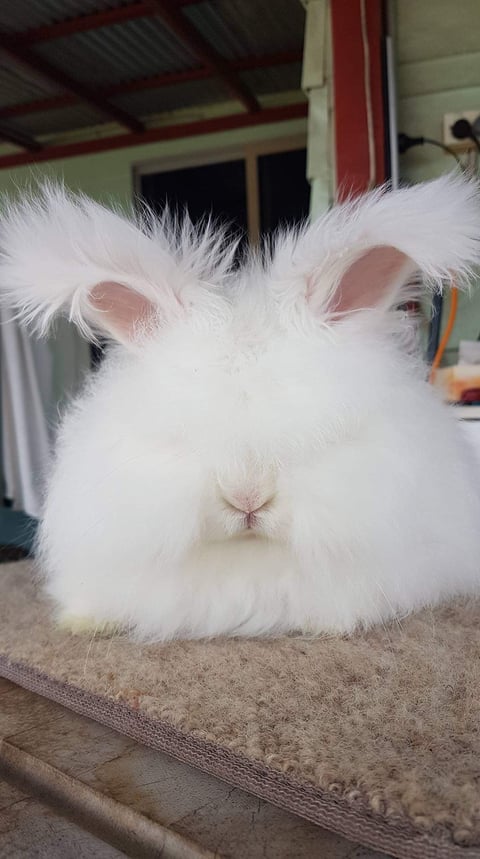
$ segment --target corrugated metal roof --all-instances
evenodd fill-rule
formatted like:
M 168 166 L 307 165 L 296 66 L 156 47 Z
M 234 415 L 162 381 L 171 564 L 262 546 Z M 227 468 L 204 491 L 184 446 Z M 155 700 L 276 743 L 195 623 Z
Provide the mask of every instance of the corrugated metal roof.
M 243 72 L 240 77 L 247 86 L 257 95 L 262 95 L 300 89 L 301 85 L 301 79 L 302 67 L 301 63 L 293 63 L 291 64 L 251 70 Z
M 150 114 L 171 111 L 191 106 L 200 106 L 229 100 L 231 96 L 224 84 L 214 78 L 206 80 L 188 82 L 125 94 L 109 100 L 128 111 L 145 119 Z M 299 89 L 301 77 L 301 63 L 258 70 L 253 70 L 240 74 L 242 79 L 257 96 L 292 90 Z
M 79 32 L 61 38 L 45 40 L 28 47 L 74 79 L 96 89 L 170 72 L 185 71 L 199 67 L 203 63 L 162 22 L 159 16 L 151 15 Z M 181 11 L 215 50 L 229 60 L 300 49 L 303 43 L 305 11 L 299 0 L 200 0 L 182 6 Z M 109 100 L 133 115 L 146 119 L 152 115 L 231 99 L 231 92 L 213 75 L 207 78 L 111 96 Z M 0 31 L 15 32 L 63 21 L 94 12 L 123 6 L 133 0 L 17 0 L 4 3 L 0 2 Z M 110 121 L 87 104 L 80 102 L 69 106 L 12 116 L 8 124 L 31 135 L 53 134 Z M 64 93 L 64 89 L 21 64 L 3 61 L 0 51 L 0 107 L 40 100 Z M 238 75 L 256 97 L 300 88 L 301 66 L 296 62 L 272 67 L 265 64 Z
M 183 11 L 202 35 L 226 58 L 233 59 L 265 53 L 293 49 L 303 44 L 305 12 L 299 0 L 246 0 L 210 0 L 185 7 Z
M 12 0 L 0 3 L 0 27 L 6 32 L 15 32 L 24 31 L 93 12 L 125 5 L 132 0 Z
M 159 88 L 140 91 L 122 95 L 110 100 L 114 102 L 129 112 L 144 118 L 151 114 L 156 113 L 168 112 L 186 107 L 217 103 L 231 98 L 223 85 L 215 80 L 215 79 L 201 81 L 193 81 Z
M 18 104 L 51 96 L 59 92 L 58 86 L 49 82 L 39 78 L 34 77 L 34 73 L 30 73 L 22 67 L 13 67 L 11 64 L 8 66 L 0 64 L 0 107 L 12 104 Z
M 105 122 L 106 118 L 97 111 L 84 104 L 80 103 L 60 110 L 50 110 L 17 116 L 8 123 L 10 127 L 31 135 L 48 135 L 88 127 Z
M 105 85 L 143 77 L 157 73 L 197 66 L 199 62 L 180 42 L 163 27 L 156 17 L 135 20 L 77 34 L 38 45 L 35 49 L 51 62 L 68 71 L 73 76 L 79 80 L 97 85 L 100 81 Z

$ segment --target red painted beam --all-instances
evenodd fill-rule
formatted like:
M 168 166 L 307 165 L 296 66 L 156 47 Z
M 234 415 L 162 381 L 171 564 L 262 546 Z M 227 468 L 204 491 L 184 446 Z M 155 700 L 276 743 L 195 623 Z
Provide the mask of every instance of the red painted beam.
M 19 42 L 25 45 L 30 45 L 80 33 L 152 15 L 152 9 L 150 3 L 143 0 L 138 0 L 123 6 L 82 15 L 18 33 L 15 37 Z
M 300 48 L 296 50 L 282 51 L 253 56 L 241 58 L 231 62 L 231 67 L 238 71 L 261 68 L 271 67 L 275 66 L 301 62 L 303 58 L 303 49 Z
M 31 152 L 37 152 L 42 149 L 42 145 L 40 141 L 22 132 L 0 124 L 0 140 L 2 140 L 13 144 Z
M 103 98 L 149 89 L 159 88 L 170 85 L 197 80 L 211 78 L 213 73 L 208 69 L 201 67 L 177 72 L 167 73 L 125 82 L 100 88 L 98 92 Z M 78 102 L 79 98 L 73 92 L 57 96 L 18 104 L 8 105 L 0 109 L 0 119 L 5 118 L 67 107 Z
M 331 5 L 332 21 L 334 100 L 335 106 L 335 136 L 337 183 L 337 196 L 340 200 L 366 191 L 370 186 L 382 183 L 386 178 L 384 98 L 383 93 L 381 56 L 383 25 L 381 0 L 336 0 Z
M 242 113 L 198 121 L 150 129 L 140 133 L 132 133 L 67 144 L 46 147 L 38 153 L 23 153 L 0 156 L 0 169 L 11 168 L 28 164 L 72 157 L 167 140 L 177 139 L 256 125 L 307 117 L 308 110 L 306 102 L 286 106 L 263 109 L 254 113 Z
M 250 112 L 260 111 L 260 106 L 255 96 L 230 67 L 228 63 L 200 33 L 182 13 L 175 0 L 150 0 L 153 9 L 162 21 L 204 65 L 211 69 L 215 74 L 226 86 L 232 95 Z
M 71 35 L 144 17 L 152 16 L 153 12 L 151 3 L 146 0 L 133 0 L 135 1 L 122 6 L 77 16 L 15 34 L 19 42 L 28 45 L 64 37 Z M 177 0 L 177 6 L 193 5 L 200 0 Z
M 73 93 L 81 100 L 86 102 L 101 113 L 118 122 L 133 132 L 142 132 L 143 124 L 136 118 L 107 100 L 95 90 L 72 78 L 65 72 L 52 64 L 41 56 L 17 41 L 15 37 L 5 34 L 0 34 L 0 49 L 16 62 L 32 69 L 43 77 L 57 84 L 63 89 Z
M 126 93 L 163 87 L 191 81 L 211 78 L 215 74 L 213 70 L 204 66 L 193 69 L 187 69 L 174 72 L 169 72 L 112 85 L 100 89 L 99 94 L 106 98 Z M 0 109 L 0 119 L 6 118 L 70 106 L 78 101 L 78 97 L 71 93 L 61 95 L 39 100 L 6 106 Z M 263 55 L 248 57 L 233 61 L 229 65 L 235 71 L 241 71 L 300 62 L 302 58 L 302 50 L 292 50 Z
M 0 108 L 0 119 L 7 119 L 12 117 L 26 115 L 37 112 L 42 112 L 54 109 L 60 109 L 78 103 L 79 99 L 74 93 L 65 93 L 47 98 L 16 104 L 7 105 Z

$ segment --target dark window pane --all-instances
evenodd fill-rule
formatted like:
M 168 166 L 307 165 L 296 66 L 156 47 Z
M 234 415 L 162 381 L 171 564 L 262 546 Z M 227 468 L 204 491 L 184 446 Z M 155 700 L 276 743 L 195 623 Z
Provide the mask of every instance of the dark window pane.
M 141 176 L 141 192 L 144 199 L 157 211 L 161 211 L 167 202 L 171 210 L 181 213 L 186 207 L 193 222 L 197 223 L 206 215 L 210 214 L 224 222 L 228 222 L 234 230 L 247 231 L 247 217 L 245 171 L 245 160 L 239 160 L 210 164 Z
M 297 223 L 307 217 L 309 213 L 310 187 L 306 177 L 306 149 L 262 155 L 258 158 L 260 197 L 260 221 L 262 234 L 269 233 L 275 230 L 278 226 Z

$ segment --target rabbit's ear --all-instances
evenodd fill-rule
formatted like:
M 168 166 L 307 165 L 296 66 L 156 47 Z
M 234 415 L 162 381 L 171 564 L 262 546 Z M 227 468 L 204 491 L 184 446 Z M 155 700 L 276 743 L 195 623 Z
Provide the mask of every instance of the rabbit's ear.
M 127 343 L 136 339 L 144 334 L 155 320 L 156 314 L 154 305 L 146 298 L 139 293 L 119 283 L 106 281 L 96 285 L 89 294 L 90 315 L 97 326 L 115 339 Z
M 395 191 L 377 190 L 358 199 L 336 207 L 298 235 L 288 236 L 279 241 L 273 260 L 273 284 L 286 303 L 307 301 L 314 314 L 341 314 L 371 308 L 389 310 L 408 298 L 414 274 L 421 271 L 426 287 L 439 288 L 455 274 L 459 285 L 466 282 L 474 265 L 480 263 L 480 198 L 478 181 L 455 174 L 436 180 Z M 284 275 L 290 271 L 290 289 Z
M 81 196 L 70 195 L 60 186 L 45 186 L 39 193 L 18 203 L 7 203 L 0 218 L 0 298 L 17 311 L 17 317 L 44 334 L 52 319 L 59 314 L 67 315 L 89 339 L 95 340 L 97 331 L 127 345 L 135 344 L 156 326 L 166 324 L 184 314 L 189 307 L 208 299 L 208 289 L 200 284 L 221 280 L 222 266 L 219 235 L 208 228 L 198 235 L 186 219 L 179 232 L 167 219 L 160 223 L 147 217 L 142 225 Z
M 333 313 L 343 314 L 351 311 L 377 307 L 387 309 L 393 301 L 398 300 L 402 288 L 417 268 L 415 263 L 400 251 L 393 247 L 374 247 L 364 253 L 352 263 L 342 275 L 330 298 L 328 308 Z M 312 288 L 307 285 L 307 295 Z

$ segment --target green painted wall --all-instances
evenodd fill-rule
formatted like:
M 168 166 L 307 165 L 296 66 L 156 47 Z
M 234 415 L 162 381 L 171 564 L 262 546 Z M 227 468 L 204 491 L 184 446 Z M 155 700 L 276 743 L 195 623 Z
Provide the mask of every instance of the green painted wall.
M 415 136 L 425 136 L 442 141 L 443 114 L 465 110 L 480 110 L 480 0 L 433 0 L 396 0 L 397 23 L 398 119 L 400 131 Z M 440 175 L 456 167 L 453 158 L 435 147 L 426 145 L 411 150 L 400 158 L 401 176 L 406 181 L 419 181 Z M 480 282 L 472 292 L 471 297 L 461 296 L 457 321 L 451 340 L 446 362 L 451 364 L 456 358 L 456 349 L 459 339 L 476 339 L 480 333 Z M 444 324 L 448 313 L 448 304 L 443 315 Z
M 68 186 L 75 190 L 80 190 L 98 200 L 125 203 L 132 199 L 132 175 L 135 165 L 155 159 L 187 156 L 193 153 L 202 153 L 227 147 L 298 134 L 306 133 L 307 123 L 305 118 L 286 122 L 261 125 L 217 133 L 126 148 L 108 152 L 58 160 L 31 167 L 24 167 L 0 171 L 0 192 L 8 191 L 14 193 L 38 177 L 47 176 L 63 179 Z

